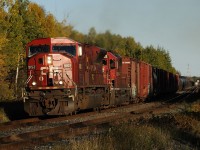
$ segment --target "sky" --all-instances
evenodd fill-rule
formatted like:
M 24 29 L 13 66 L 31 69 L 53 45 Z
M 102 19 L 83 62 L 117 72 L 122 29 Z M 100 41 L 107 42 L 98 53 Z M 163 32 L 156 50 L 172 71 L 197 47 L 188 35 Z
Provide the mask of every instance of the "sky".
M 119 34 L 124 37 L 130 36 L 134 37 L 135 41 L 141 43 L 143 47 L 151 45 L 155 47 L 159 46 L 162 47 L 169 52 L 172 60 L 172 65 L 185 76 L 200 76 L 200 0 L 29 0 L 38 4 L 44 8 L 46 12 L 54 15 L 57 20 L 61 22 L 63 19 L 67 19 L 67 23 L 71 24 L 74 28 L 76 30 L 83 33 L 87 33 L 91 27 L 94 27 L 98 33 L 108 30 L 115 34 Z

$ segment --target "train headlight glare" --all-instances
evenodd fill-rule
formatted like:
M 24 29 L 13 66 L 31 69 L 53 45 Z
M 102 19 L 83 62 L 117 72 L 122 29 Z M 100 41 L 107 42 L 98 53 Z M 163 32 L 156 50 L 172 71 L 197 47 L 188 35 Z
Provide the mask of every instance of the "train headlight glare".
M 48 64 L 52 64 L 52 57 L 51 56 L 47 56 L 47 62 Z
M 34 82 L 33 80 L 32 85 L 35 86 L 36 84 L 35 80 Z
M 59 84 L 62 85 L 63 83 L 63 81 L 59 81 Z

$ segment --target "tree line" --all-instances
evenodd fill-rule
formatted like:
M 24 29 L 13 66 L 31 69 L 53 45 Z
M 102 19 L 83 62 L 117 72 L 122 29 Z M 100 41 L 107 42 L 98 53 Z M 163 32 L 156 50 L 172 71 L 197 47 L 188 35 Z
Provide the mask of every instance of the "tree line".
M 156 48 L 152 46 L 143 47 L 140 43 L 135 41 L 134 37 L 123 37 L 120 35 L 111 33 L 109 30 L 102 33 L 97 33 L 94 27 L 90 28 L 90 29 L 86 35 L 74 29 L 72 25 L 68 24 L 67 20 L 65 19 L 61 22 L 57 21 L 55 17 L 50 13 L 45 12 L 44 8 L 35 3 L 33 3 L 28 0 L 0 0 L 0 86 L 0 100 L 6 100 L 13 99 L 16 94 L 19 96 L 19 89 L 23 87 L 24 79 L 23 72 L 22 74 L 20 79 L 16 81 L 16 74 L 24 71 L 25 45 L 32 40 L 37 38 L 54 37 L 68 37 L 75 40 L 80 42 L 98 46 L 110 51 L 114 51 L 118 53 L 122 56 L 129 56 L 149 63 L 159 68 L 175 73 L 176 71 L 172 65 L 170 56 L 168 51 L 163 48 L 159 47 Z

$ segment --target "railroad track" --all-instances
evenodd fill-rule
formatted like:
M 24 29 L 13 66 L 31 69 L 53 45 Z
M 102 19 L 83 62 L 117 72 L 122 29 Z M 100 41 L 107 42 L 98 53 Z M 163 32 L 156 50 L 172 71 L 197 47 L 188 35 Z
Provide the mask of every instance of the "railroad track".
M 163 101 L 163 105 L 164 103 L 175 102 L 182 101 L 184 99 L 190 96 L 196 92 L 198 92 L 199 87 L 198 89 L 198 87 L 193 87 L 188 89 L 184 91 L 183 91 L 180 93 L 178 93 L 180 94 L 172 98 L 166 99 L 168 100 Z
M 117 108 L 108 109 L 106 110 L 102 110 L 101 113 L 90 112 L 88 113 L 71 116 L 41 120 L 37 118 L 34 118 L 21 121 L 17 121 L 3 124 L 0 125 L 0 149 L 18 149 L 29 148 L 38 145 L 45 145 L 46 143 L 63 140 L 64 139 L 66 140 L 74 137 L 86 135 L 91 134 L 98 134 L 102 132 L 106 132 L 114 123 L 124 121 L 131 120 L 129 119 L 135 120 L 141 118 L 149 118 L 153 116 L 151 115 L 156 115 L 168 113 L 172 110 L 177 107 L 175 103 L 171 103 L 172 99 L 167 100 L 162 102 L 163 103 L 157 102 L 141 104 L 134 104 Z M 184 93 L 183 93 L 176 97 L 176 102 L 182 100 L 186 97 L 190 96 L 190 94 L 194 93 L 196 89 L 193 89 Z
M 59 126 L 63 124 L 70 124 L 75 122 L 79 122 L 87 120 L 87 117 L 90 117 L 90 119 L 94 119 L 97 117 L 102 118 L 106 116 L 110 116 L 121 113 L 125 110 L 128 112 L 132 111 L 133 110 L 137 111 L 151 107 L 153 107 L 158 104 L 156 103 L 150 103 L 146 104 L 133 104 L 120 107 L 113 108 L 109 109 L 101 110 L 101 113 L 94 112 L 90 112 L 78 114 L 76 115 L 63 117 L 53 118 L 49 119 L 41 120 L 37 118 L 21 120 L 22 121 L 14 121 L 9 123 L 5 123 L 0 125 L 0 138 L 3 137 L 7 135 L 11 135 L 19 133 L 24 133 L 28 132 L 29 128 L 37 126 L 37 128 L 32 129 L 35 130 L 40 130 Z

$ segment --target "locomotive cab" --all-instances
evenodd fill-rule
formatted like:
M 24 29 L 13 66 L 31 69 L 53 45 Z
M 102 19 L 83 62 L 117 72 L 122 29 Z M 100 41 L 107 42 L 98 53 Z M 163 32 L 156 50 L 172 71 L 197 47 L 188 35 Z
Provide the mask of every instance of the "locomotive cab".
M 103 67 L 104 81 L 105 84 L 110 84 L 112 88 L 113 87 L 115 88 L 120 87 L 120 84 L 117 79 L 119 79 L 120 73 L 121 72 L 122 60 L 120 56 L 116 54 L 115 54 L 112 52 L 107 52 L 107 53 L 102 61 Z
M 69 39 L 65 38 L 46 38 L 34 40 L 27 44 L 26 50 L 27 60 L 27 69 L 26 92 L 24 95 L 24 100 L 25 110 L 29 115 L 33 116 L 45 114 L 51 115 L 66 114 L 74 110 L 74 101 L 76 97 L 77 87 L 78 74 L 74 68 L 77 68 L 78 61 L 77 58 L 82 55 L 82 47 L 79 43 Z

